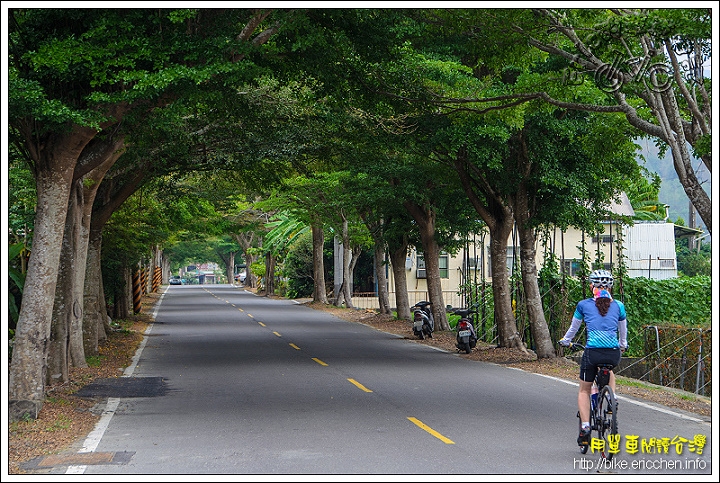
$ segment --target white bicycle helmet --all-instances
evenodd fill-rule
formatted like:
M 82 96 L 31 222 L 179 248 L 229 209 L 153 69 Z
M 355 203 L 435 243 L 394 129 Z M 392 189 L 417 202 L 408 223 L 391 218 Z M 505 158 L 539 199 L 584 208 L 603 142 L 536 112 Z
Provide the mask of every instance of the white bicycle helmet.
M 613 276 L 608 270 L 600 269 L 592 272 L 589 277 L 590 283 L 595 287 L 603 289 L 607 289 L 613 287 Z

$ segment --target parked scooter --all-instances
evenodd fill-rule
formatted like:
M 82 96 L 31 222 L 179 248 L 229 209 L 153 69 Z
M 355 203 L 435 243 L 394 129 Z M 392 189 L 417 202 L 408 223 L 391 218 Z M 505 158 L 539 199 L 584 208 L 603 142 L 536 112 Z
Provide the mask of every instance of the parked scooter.
M 434 330 L 434 319 L 430 307 L 432 304 L 427 301 L 420 301 L 410 308 L 413 312 L 413 334 L 423 341 L 425 337 L 432 338 L 432 333 Z
M 458 308 L 452 312 L 460 316 L 462 318 L 459 320 L 457 325 L 456 346 L 459 351 L 464 350 L 467 354 L 471 353 L 472 348 L 475 348 L 477 343 L 477 336 L 472 322 L 469 318 L 469 315 L 478 311 L 470 309 L 462 309 Z

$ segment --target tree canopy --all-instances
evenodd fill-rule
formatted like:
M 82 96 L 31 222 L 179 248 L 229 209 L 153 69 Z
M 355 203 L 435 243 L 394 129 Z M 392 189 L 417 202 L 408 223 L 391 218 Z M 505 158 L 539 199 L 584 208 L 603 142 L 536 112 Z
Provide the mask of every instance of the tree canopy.
M 536 228 L 548 225 L 590 227 L 621 189 L 630 192 L 637 206 L 651 206 L 657 193 L 655 184 L 644 182 L 634 159 L 634 140 L 645 135 L 670 152 L 686 193 L 711 232 L 710 197 L 699 185 L 690 158 L 691 152 L 711 169 L 710 80 L 702 70 L 710 55 L 710 9 L 397 9 L 329 8 L 65 9 L 13 8 L 8 10 L 8 112 L 13 194 L 10 220 L 18 257 L 29 247 L 31 255 L 14 279 L 21 300 L 9 380 L 13 415 L 36 414 L 42 404 L 47 341 L 52 321 L 62 319 L 69 338 L 77 327 L 78 315 L 62 307 L 84 306 L 86 321 L 104 311 L 104 304 L 81 304 L 97 296 L 101 245 L 113 248 L 105 266 L 128 267 L 162 248 L 176 263 L 187 258 L 180 248 L 200 231 L 232 273 L 236 250 L 249 265 L 263 252 L 267 271 L 287 249 L 287 234 L 311 227 L 315 263 L 321 263 L 325 231 L 341 234 L 346 249 L 361 245 L 399 256 L 412 245 L 426 255 L 430 296 L 439 308 L 444 307 L 433 260 L 441 249 L 453 252 L 467 234 L 488 228 L 499 264 L 514 223 L 526 228 L 528 248 Z M 504 265 L 493 269 L 497 320 L 504 324 L 502 345 L 512 345 L 516 332 L 509 299 L 502 299 Z M 70 275 L 64 274 L 71 253 L 88 263 Z M 315 297 L 325 297 L 324 277 L 314 266 Z M 269 235 L 266 223 L 276 213 L 279 227 Z M 435 318 L 444 327 L 443 313 Z

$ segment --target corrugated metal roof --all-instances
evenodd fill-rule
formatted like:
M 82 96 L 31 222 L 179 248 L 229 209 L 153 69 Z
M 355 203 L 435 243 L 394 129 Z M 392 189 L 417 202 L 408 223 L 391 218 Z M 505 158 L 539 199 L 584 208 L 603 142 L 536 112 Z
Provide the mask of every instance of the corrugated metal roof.
M 611 212 L 621 216 L 626 216 L 633 217 L 635 214 L 628 197 L 626 193 L 622 192 L 620 196 L 620 201 L 618 202 L 613 201 L 608 208 Z

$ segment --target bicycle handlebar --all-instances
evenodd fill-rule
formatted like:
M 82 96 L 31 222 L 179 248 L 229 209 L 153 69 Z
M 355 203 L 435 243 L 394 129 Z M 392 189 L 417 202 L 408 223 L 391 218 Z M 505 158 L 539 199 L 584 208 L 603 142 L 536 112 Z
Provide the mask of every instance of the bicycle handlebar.
M 572 349 L 579 350 L 585 350 L 585 346 L 579 343 L 575 342 L 571 342 L 569 346 L 565 346 L 559 343 L 561 342 L 559 341 L 558 340 L 558 344 L 562 346 L 572 350 Z

